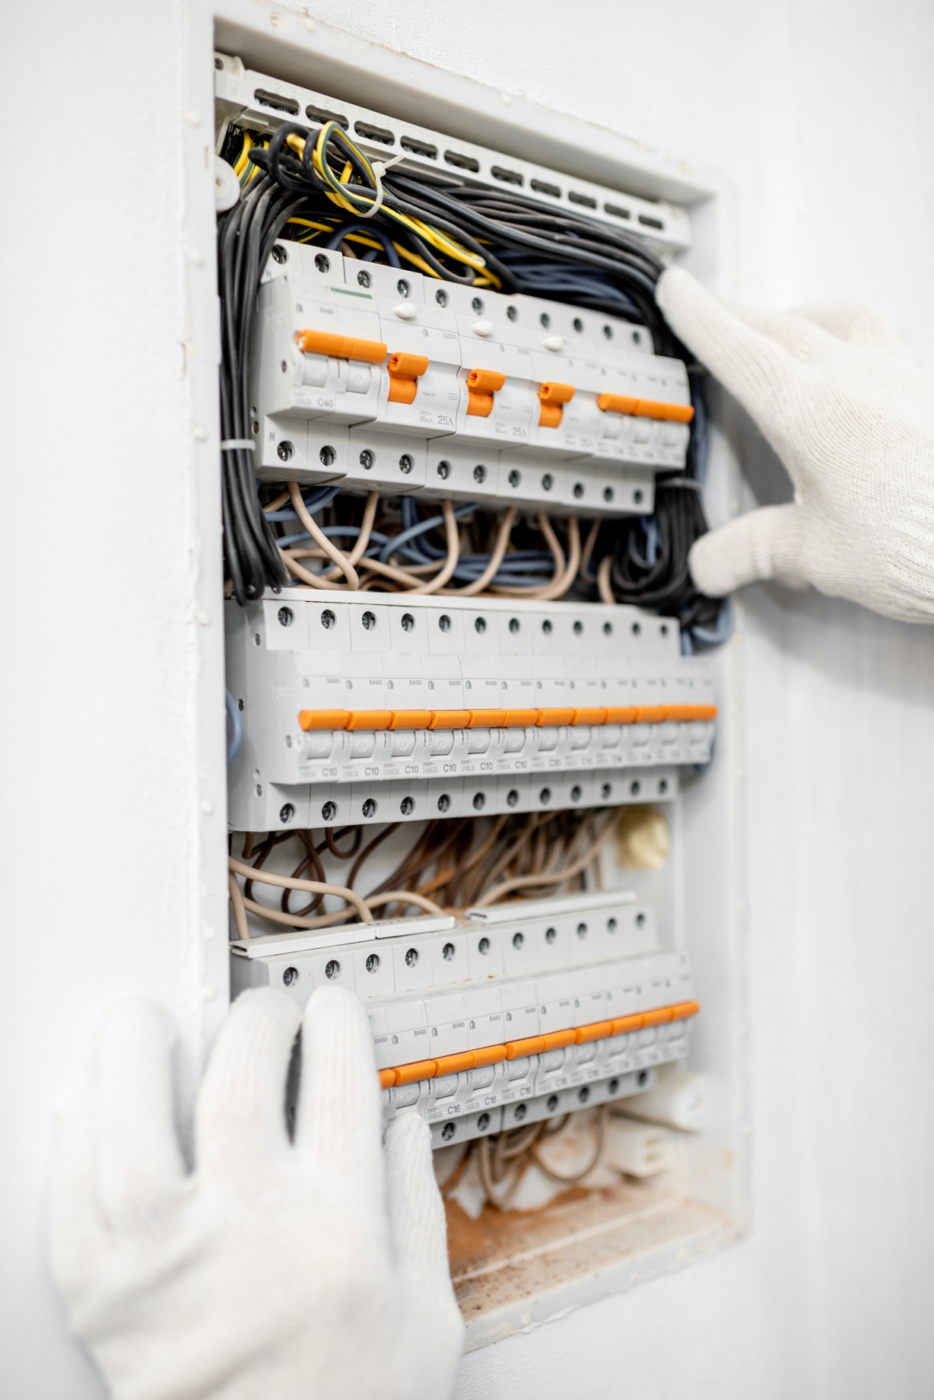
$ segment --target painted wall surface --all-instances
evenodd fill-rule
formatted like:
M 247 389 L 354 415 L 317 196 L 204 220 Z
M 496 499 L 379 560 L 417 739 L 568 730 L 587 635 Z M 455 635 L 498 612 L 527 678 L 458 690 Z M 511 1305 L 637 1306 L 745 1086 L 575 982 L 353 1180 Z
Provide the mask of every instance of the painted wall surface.
M 9 158 L 4 245 L 3 383 L 6 391 L 3 544 L 4 763 L 2 852 L 7 976 L 2 986 L 3 1106 L 0 1392 L 14 1400 L 82 1400 L 100 1393 L 89 1367 L 64 1334 L 43 1261 L 41 1206 L 50 1108 L 86 1047 L 89 1026 L 102 1003 L 129 990 L 158 996 L 192 1029 L 200 1016 L 197 952 L 190 939 L 196 809 L 190 601 L 190 444 L 186 436 L 180 123 L 185 15 L 180 6 L 56 0 L 8 14 L 2 52 Z M 745 640 L 755 1217 L 752 1238 L 706 1262 L 469 1357 L 459 1399 L 553 1395 L 923 1397 L 934 1389 L 931 1070 L 934 961 L 930 796 L 934 782 L 934 630 L 896 625 L 830 600 L 763 587 L 747 592 Z M 371 0 L 320 0 L 313 12 L 375 41 L 723 170 L 734 190 L 737 236 L 729 292 L 773 306 L 818 299 L 868 299 L 934 365 L 934 240 L 934 16 L 924 0 L 804 0 L 625 3 L 415 0 L 394 8 Z M 720 414 L 727 445 L 750 465 L 750 501 L 783 499 L 788 485 L 747 422 L 727 403 Z M 47 132 L 44 159 L 24 143 Z

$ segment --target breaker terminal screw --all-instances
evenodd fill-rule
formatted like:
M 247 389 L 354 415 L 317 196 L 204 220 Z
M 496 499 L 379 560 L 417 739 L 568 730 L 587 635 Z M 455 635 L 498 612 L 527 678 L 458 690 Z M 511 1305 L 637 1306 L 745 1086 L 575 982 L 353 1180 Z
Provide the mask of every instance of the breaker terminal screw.
M 294 449 L 293 445 L 290 441 L 284 440 L 279 443 L 277 447 L 277 456 L 284 462 L 288 462 L 292 457 L 294 453 Z

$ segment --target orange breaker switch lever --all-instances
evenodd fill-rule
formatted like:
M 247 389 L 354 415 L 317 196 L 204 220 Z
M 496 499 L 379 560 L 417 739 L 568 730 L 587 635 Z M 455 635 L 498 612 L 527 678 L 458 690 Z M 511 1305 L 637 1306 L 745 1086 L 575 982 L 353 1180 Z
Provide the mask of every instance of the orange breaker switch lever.
M 620 394 L 603 393 L 598 396 L 597 403 L 601 411 L 690 424 L 694 415 L 693 406 L 641 399 Z
M 390 356 L 388 364 L 389 384 L 388 401 L 410 405 L 414 402 L 417 390 L 417 379 L 427 372 L 429 364 L 429 357 L 404 353 L 395 353 Z
M 555 382 L 545 382 L 540 387 L 538 395 L 540 403 L 539 427 L 556 428 L 560 426 L 562 420 L 563 406 L 572 400 L 576 391 L 576 387 Z
M 497 371 L 481 370 L 470 370 L 467 380 L 468 396 L 467 415 L 486 417 L 493 411 L 493 394 L 503 388 L 506 378 L 505 374 Z
M 323 355 L 381 365 L 387 355 L 387 347 L 384 343 L 313 330 L 306 329 L 296 333 L 296 341 L 300 349 L 305 353 Z

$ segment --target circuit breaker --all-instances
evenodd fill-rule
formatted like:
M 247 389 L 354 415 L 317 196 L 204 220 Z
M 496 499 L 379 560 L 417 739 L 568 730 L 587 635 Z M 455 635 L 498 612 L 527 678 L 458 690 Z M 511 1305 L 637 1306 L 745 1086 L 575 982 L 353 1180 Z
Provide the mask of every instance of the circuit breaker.
M 274 246 L 260 289 L 252 360 L 259 475 L 263 480 L 342 483 L 343 489 L 417 491 L 436 497 L 581 508 L 593 512 L 651 509 L 655 471 L 683 468 L 693 410 L 684 363 L 653 354 L 646 328 L 527 295 L 509 296 L 447 284 L 432 288 L 423 274 L 346 260 L 338 253 L 281 241 Z
M 387 1121 L 401 1111 L 416 1111 L 428 1121 L 437 1147 L 647 1091 L 654 1085 L 656 1067 L 687 1056 L 691 1020 L 697 1012 L 687 953 L 661 949 L 653 910 L 622 891 L 467 911 L 466 918 L 422 918 L 333 929 L 313 935 L 284 934 L 232 944 L 233 992 L 264 985 L 281 986 L 303 1005 L 317 985 L 344 985 L 354 990 L 367 1004 Z

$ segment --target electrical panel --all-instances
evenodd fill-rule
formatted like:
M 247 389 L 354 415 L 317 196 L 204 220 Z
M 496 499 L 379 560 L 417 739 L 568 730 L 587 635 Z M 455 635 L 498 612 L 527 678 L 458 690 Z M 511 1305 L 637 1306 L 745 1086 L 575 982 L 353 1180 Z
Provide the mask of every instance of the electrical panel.
M 690 242 L 684 211 L 595 185 L 272 78 L 220 53 L 215 72 L 222 206 L 219 224 L 228 717 L 232 994 L 273 985 L 304 1004 L 318 986 L 345 985 L 367 1005 L 385 1121 L 412 1112 L 429 1122 L 434 1148 L 475 1152 L 487 1202 L 506 1209 L 490 1178 L 490 1142 L 511 1152 L 596 1113 L 598 1149 L 589 1167 L 560 1183 L 583 1180 L 598 1163 L 608 1112 L 656 1089 L 687 1056 L 700 1008 L 682 928 L 679 794 L 712 763 L 718 703 L 707 650 L 729 632 L 729 607 L 696 593 L 686 562 L 692 541 L 707 527 L 700 496 L 707 451 L 703 383 L 662 318 L 653 293 L 666 259 Z M 607 1160 L 636 1178 L 667 1170 L 677 1155 L 665 1135 L 644 1126 L 607 1135 Z

